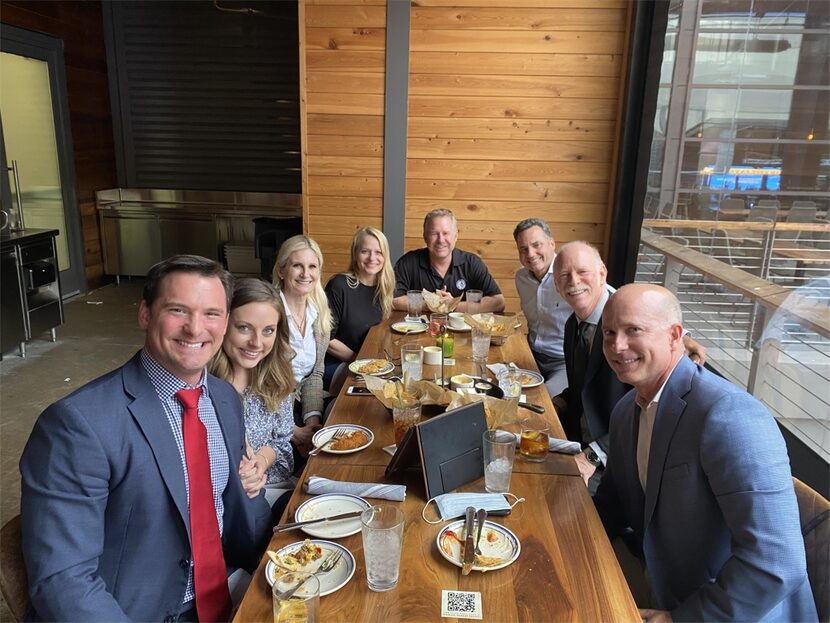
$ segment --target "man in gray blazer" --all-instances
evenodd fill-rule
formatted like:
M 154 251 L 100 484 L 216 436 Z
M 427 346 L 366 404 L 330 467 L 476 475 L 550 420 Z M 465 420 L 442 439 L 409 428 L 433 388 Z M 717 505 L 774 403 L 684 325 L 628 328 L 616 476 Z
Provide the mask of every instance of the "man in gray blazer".
M 604 356 L 621 381 L 634 387 L 618 404 L 611 415 L 609 461 L 594 501 L 611 538 L 627 529 L 642 554 L 659 610 L 641 609 L 643 619 L 652 623 L 671 621 L 816 621 L 817 615 L 806 570 L 805 553 L 786 448 L 775 421 L 764 406 L 747 393 L 683 356 L 681 311 L 676 296 L 662 287 L 643 284 L 625 285 L 610 297 L 602 316 Z
M 193 504 L 203 507 L 212 525 L 215 556 L 204 558 L 218 576 L 220 613 L 228 608 L 227 584 L 221 585 L 230 567 L 255 568 L 270 524 L 270 512 L 262 496 L 248 499 L 237 476 L 245 442 L 240 400 L 232 386 L 207 374 L 206 364 L 221 345 L 227 323 L 232 277 L 215 262 L 196 256 L 176 256 L 150 269 L 137 316 L 146 334 L 144 348 L 122 367 L 90 383 L 46 409 L 37 422 L 21 458 L 23 549 L 28 574 L 32 617 L 41 620 L 76 621 L 168 621 L 206 619 L 200 602 L 206 585 L 194 580 L 194 552 L 201 549 L 191 544 Z M 191 456 L 187 429 L 183 431 L 182 415 L 193 414 L 202 425 L 204 479 L 188 474 Z M 198 405 L 187 413 L 176 397 L 178 391 L 193 387 Z M 212 502 L 190 497 L 190 490 L 200 482 L 213 492 Z M 197 560 L 197 575 L 203 567 Z

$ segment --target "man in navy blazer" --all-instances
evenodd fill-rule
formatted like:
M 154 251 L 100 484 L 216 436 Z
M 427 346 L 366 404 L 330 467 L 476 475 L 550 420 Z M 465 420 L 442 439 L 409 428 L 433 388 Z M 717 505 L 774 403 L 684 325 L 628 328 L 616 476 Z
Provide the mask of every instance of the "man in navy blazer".
M 206 364 L 221 345 L 227 321 L 233 278 L 215 262 L 196 256 L 176 256 L 153 267 L 148 275 L 139 309 L 139 323 L 146 333 L 144 348 L 122 367 L 90 383 L 46 409 L 37 422 L 21 458 L 23 549 L 28 575 L 31 606 L 35 619 L 63 621 L 157 621 L 195 620 L 188 490 L 181 429 L 182 408 L 173 395 L 184 387 L 203 387 L 198 412 L 207 432 L 211 481 L 226 567 L 255 568 L 270 524 L 270 512 L 262 495 L 249 500 L 237 475 L 245 442 L 240 400 L 232 386 L 207 374 Z
M 603 314 L 603 347 L 606 358 L 621 381 L 635 387 L 617 405 L 611 416 L 609 462 L 594 500 L 610 537 L 629 529 L 641 551 L 659 610 L 640 610 L 644 620 L 654 623 L 669 621 L 816 621 L 817 615 L 806 570 L 805 553 L 786 448 L 776 423 L 765 407 L 748 393 L 683 357 L 681 313 L 677 297 L 662 287 L 643 284 L 625 285 L 610 297 Z

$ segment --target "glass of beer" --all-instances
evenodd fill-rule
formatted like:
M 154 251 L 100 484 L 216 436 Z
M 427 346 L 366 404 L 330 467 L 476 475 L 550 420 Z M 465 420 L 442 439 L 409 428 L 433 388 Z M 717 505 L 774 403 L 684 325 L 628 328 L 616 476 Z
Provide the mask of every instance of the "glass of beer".
M 541 462 L 545 460 L 549 451 L 549 425 L 544 419 L 537 417 L 530 417 L 521 420 L 520 454 L 528 461 Z
M 319 579 L 312 574 L 299 572 L 287 572 L 276 577 L 272 586 L 273 609 L 274 623 L 317 623 L 319 619 L 320 597 L 320 586 Z

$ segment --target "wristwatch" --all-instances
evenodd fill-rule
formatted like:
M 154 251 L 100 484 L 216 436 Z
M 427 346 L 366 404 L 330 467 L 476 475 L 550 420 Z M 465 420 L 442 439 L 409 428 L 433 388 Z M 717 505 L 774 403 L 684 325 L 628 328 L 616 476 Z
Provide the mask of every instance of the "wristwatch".
M 592 448 L 587 447 L 584 452 L 585 457 L 588 461 L 590 463 L 598 469 L 603 468 L 603 464 L 600 458 Z

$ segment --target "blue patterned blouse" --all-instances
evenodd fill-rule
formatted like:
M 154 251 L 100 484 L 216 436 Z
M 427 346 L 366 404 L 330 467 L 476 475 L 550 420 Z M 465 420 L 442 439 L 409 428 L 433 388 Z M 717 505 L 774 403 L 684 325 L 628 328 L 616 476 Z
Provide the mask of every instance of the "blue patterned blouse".
M 282 482 L 292 475 L 294 468 L 293 454 L 290 442 L 293 432 L 293 396 L 288 397 L 280 403 L 277 412 L 269 411 L 261 397 L 246 388 L 243 398 L 245 426 L 248 440 L 253 449 L 257 451 L 264 446 L 271 448 L 276 454 L 276 460 L 267 471 L 267 485 Z

